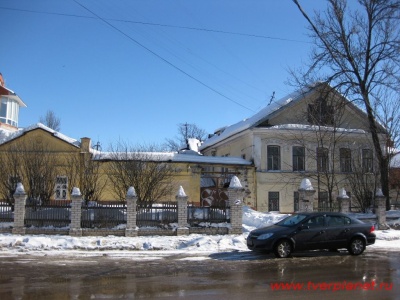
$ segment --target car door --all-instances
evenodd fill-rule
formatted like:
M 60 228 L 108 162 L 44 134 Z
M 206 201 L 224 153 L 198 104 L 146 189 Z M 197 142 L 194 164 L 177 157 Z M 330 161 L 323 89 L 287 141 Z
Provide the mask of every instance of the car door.
M 296 246 L 295 246 L 297 250 L 303 250 L 322 249 L 326 248 L 326 236 L 324 216 L 315 216 L 310 218 L 301 224 L 301 229 L 296 232 L 296 235 L 292 238 L 296 241 Z
M 326 234 L 327 244 L 328 248 L 336 249 L 341 248 L 345 248 L 352 233 L 351 221 L 349 217 L 344 216 L 330 215 L 326 215 Z

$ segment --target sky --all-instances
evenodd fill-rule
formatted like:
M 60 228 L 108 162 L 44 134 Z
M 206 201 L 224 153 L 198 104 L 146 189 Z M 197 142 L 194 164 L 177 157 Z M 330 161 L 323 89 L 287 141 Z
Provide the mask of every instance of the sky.
M 308 34 L 306 22 L 292 0 L 273 1 L 239 0 L 168 1 L 156 0 L 0 0 L 0 22 L 2 41 L 0 49 L 0 69 L 7 87 L 17 93 L 28 107 L 20 109 L 19 126 L 26 127 L 36 123 L 51 109 L 61 121 L 61 133 L 73 138 L 90 137 L 93 144 L 100 142 L 103 150 L 120 141 L 132 144 L 161 144 L 177 135 L 177 125 L 184 122 L 195 124 L 209 133 L 251 116 L 268 104 L 272 96 L 279 99 L 295 90 L 287 84 L 289 68 L 300 68 L 307 59 L 312 47 Z M 302 0 L 303 7 L 310 13 L 325 8 L 325 1 Z
M 95 236 L 85 237 L 76 237 L 57 235 L 24 235 L 0 234 L 0 256 L 15 255 L 26 255 L 26 253 L 41 255 L 58 255 L 63 254 L 84 256 L 89 255 L 96 255 L 96 251 L 101 251 L 101 255 L 108 251 L 108 256 L 127 256 L 142 260 L 151 257 L 155 258 L 172 251 L 190 252 L 199 259 L 210 259 L 209 253 L 231 251 L 232 256 L 237 256 L 237 251 L 241 252 L 248 251 L 245 239 L 251 230 L 272 225 L 288 215 L 271 212 L 264 213 L 255 211 L 244 205 L 243 210 L 243 233 L 236 235 L 207 235 L 193 234 L 185 236 L 153 236 L 125 237 L 112 236 L 104 237 Z M 400 251 L 400 230 L 389 229 L 387 230 L 375 230 L 376 238 L 375 244 L 367 247 L 367 252 L 371 248 L 387 251 Z M 400 211 L 387 212 L 392 218 L 399 217 L 387 223 L 400 224 Z M 375 216 L 362 214 L 353 214 L 358 218 Z M 0 223 L 3 227 L 8 223 Z

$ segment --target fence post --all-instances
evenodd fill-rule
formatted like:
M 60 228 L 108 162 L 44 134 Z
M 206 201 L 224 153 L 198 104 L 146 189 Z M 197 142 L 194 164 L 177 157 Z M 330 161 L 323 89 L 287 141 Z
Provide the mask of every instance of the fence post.
M 244 194 L 245 189 L 242 186 L 237 176 L 233 176 L 230 182 L 228 189 L 228 195 L 230 207 L 229 211 L 230 215 L 230 220 L 231 226 L 229 229 L 229 234 L 242 234 L 242 228 L 243 208 L 242 206 Z
M 378 229 L 388 229 L 388 225 L 386 223 L 386 198 L 383 194 L 381 189 L 377 189 L 375 196 L 375 201 L 376 213 L 378 221 Z
M 343 187 L 340 191 L 338 196 L 337 199 L 339 206 L 339 211 L 342 213 L 349 213 L 350 198 L 347 194 L 344 188 Z
M 69 235 L 71 236 L 75 236 L 77 237 L 82 236 L 81 220 L 82 210 L 82 196 L 80 191 L 78 187 L 74 187 L 71 196 L 71 219 Z
M 126 195 L 127 209 L 127 223 L 125 231 L 125 236 L 128 237 L 134 237 L 138 236 L 138 228 L 136 223 L 137 219 L 137 196 L 134 187 L 130 186 L 132 187 L 129 187 Z
M 23 186 L 22 183 L 17 183 L 17 187 L 15 192 L 13 196 L 14 196 L 15 201 L 14 212 L 14 223 L 12 231 L 13 234 L 19 234 L 24 235 L 26 231 L 24 222 L 25 220 L 25 210 L 26 200 L 27 196 Z
M 299 190 L 298 189 L 299 195 L 299 211 L 302 212 L 313 211 L 315 189 L 313 187 L 310 180 L 308 178 L 304 178 L 301 182 Z
M 189 226 L 187 220 L 188 216 L 187 211 L 188 196 L 186 195 L 182 186 L 180 186 L 178 192 L 176 196 L 176 200 L 178 205 L 178 223 L 177 234 L 178 236 L 183 235 L 188 235 L 189 233 Z

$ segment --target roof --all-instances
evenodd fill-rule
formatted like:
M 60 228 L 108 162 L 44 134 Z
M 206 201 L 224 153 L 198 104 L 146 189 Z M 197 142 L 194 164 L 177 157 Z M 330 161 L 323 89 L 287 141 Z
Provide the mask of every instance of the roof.
M 228 157 L 210 156 L 206 156 L 199 154 L 195 152 L 186 153 L 170 152 L 140 152 L 137 156 L 149 161 L 153 160 L 159 162 L 165 162 L 188 163 L 211 164 L 228 165 L 232 165 L 251 166 L 253 162 L 251 162 L 239 157 Z M 94 156 L 94 160 L 112 160 L 116 158 L 115 153 L 111 152 L 97 152 Z M 128 153 L 122 152 L 120 158 L 121 160 L 128 156 L 129 157 L 134 157 L 135 153 Z
M 0 84 L 0 95 L 2 95 L 6 96 L 11 99 L 17 101 L 18 105 L 22 107 L 27 107 L 27 106 L 17 94 L 13 91 L 4 86 L 1 86 Z
M 317 82 L 304 89 L 298 90 L 278 100 L 271 102 L 264 108 L 254 115 L 237 123 L 230 126 L 223 127 L 218 130 L 216 134 L 205 141 L 203 143 L 199 149 L 202 150 L 212 146 L 217 143 L 248 129 L 253 128 L 264 122 L 283 109 L 296 103 L 303 99 L 313 92 L 317 88 L 326 85 L 331 88 L 327 83 L 321 82 Z M 269 127 L 271 130 L 282 129 L 302 129 L 315 130 L 315 126 L 296 124 L 286 124 L 284 125 L 278 125 Z M 352 108 L 356 110 L 359 113 L 364 113 L 361 109 L 349 102 Z M 346 131 L 357 132 L 366 132 L 362 130 L 358 130 L 342 129 Z
M 302 99 L 318 86 L 322 83 L 318 83 L 309 88 L 306 90 L 299 90 L 284 97 L 278 100 L 271 102 L 267 106 L 251 117 L 243 120 L 233 125 L 222 128 L 220 133 L 215 135 L 203 142 L 200 148 L 202 150 L 219 142 L 229 137 L 241 132 L 245 130 L 256 126 L 264 121 L 270 117 L 274 113 L 289 105 L 299 101 L 301 99 Z
M 76 147 L 80 147 L 80 141 L 77 140 L 69 137 L 48 127 L 41 123 L 37 123 L 35 124 L 25 128 L 20 129 L 14 132 L 12 132 L 0 131 L 0 144 L 3 144 L 15 139 L 29 132 L 37 129 L 41 129 L 48 132 L 54 136 Z

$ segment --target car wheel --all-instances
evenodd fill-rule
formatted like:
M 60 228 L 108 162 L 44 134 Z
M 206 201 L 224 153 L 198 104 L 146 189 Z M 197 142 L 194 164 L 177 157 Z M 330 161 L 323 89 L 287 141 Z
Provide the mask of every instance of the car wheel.
M 358 237 L 352 239 L 348 248 L 348 252 L 349 251 L 351 255 L 359 255 L 363 253 L 365 249 L 365 243 L 363 239 Z
M 287 240 L 282 240 L 278 241 L 274 248 L 274 253 L 276 257 L 281 258 L 286 258 L 290 256 L 292 252 L 292 247 L 291 243 Z

